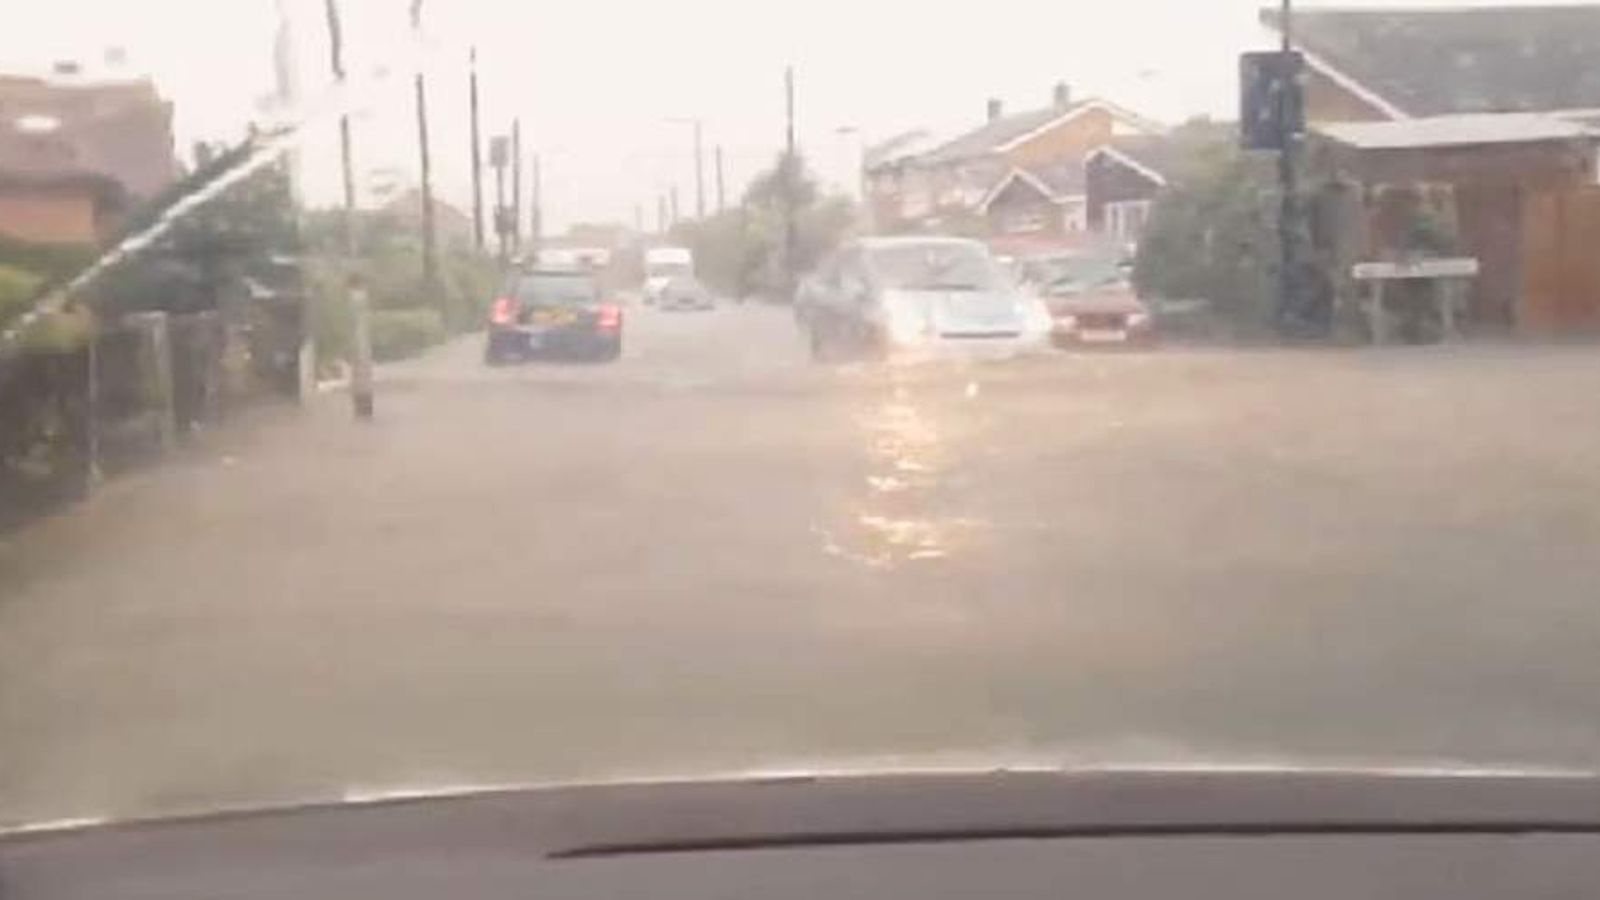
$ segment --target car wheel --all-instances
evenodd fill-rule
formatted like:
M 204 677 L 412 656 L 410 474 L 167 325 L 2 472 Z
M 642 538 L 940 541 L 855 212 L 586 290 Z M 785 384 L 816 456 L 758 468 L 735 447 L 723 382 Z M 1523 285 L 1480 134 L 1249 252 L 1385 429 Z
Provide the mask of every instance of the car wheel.
M 484 356 L 484 361 L 487 366 L 493 367 L 497 367 L 505 365 L 509 361 L 503 351 L 495 342 L 491 340 L 486 345 Z
M 622 352 L 622 343 L 620 338 L 600 346 L 602 347 L 594 353 L 594 359 L 598 362 L 608 363 L 617 361 L 620 357 Z

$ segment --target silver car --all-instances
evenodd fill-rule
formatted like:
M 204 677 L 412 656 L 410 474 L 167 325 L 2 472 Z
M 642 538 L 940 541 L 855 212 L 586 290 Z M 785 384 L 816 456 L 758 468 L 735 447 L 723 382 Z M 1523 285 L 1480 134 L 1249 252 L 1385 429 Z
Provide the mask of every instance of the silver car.
M 965 239 L 934 237 L 864 238 L 843 247 L 809 278 L 798 302 L 797 317 L 808 336 L 813 358 L 822 361 L 883 356 L 1005 355 L 1049 346 L 1050 316 L 1038 298 L 1024 294 L 1004 273 L 981 243 Z
M 703 311 L 715 309 L 715 301 L 710 290 L 696 278 L 685 276 L 678 276 L 663 285 L 656 303 L 660 309 L 670 311 L 680 310 Z

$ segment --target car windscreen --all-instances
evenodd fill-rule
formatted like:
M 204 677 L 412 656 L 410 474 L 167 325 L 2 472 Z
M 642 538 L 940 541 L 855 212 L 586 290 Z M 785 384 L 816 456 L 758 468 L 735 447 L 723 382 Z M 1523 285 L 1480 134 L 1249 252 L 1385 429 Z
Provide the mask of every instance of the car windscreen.
M 516 299 L 524 305 L 582 305 L 596 302 L 599 298 L 597 286 L 590 276 L 579 274 L 553 273 L 533 273 L 522 275 L 516 282 Z
M 1004 279 L 991 257 L 980 246 L 958 243 L 936 243 L 930 242 L 872 248 L 866 254 L 870 271 L 878 284 L 887 289 L 910 290 L 993 291 L 1004 286 Z
M 647 277 L 656 278 L 668 278 L 692 274 L 693 270 L 692 264 L 683 262 L 655 262 L 647 264 Z
M 1082 256 L 1078 257 L 1061 257 L 1040 262 L 1028 273 L 1031 280 L 1048 287 L 1084 289 L 1104 287 L 1125 284 L 1128 280 L 1127 270 L 1117 258 L 1108 256 Z

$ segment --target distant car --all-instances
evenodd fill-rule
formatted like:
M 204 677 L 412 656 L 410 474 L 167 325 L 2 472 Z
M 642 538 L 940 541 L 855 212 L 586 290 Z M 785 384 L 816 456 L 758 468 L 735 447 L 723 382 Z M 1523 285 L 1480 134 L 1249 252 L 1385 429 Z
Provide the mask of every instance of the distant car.
M 658 307 L 663 310 L 695 310 L 702 311 L 714 309 L 715 301 L 709 289 L 695 278 L 689 277 L 678 277 L 670 280 L 661 288 L 657 301 Z
M 544 354 L 608 361 L 618 359 L 622 348 L 623 318 L 621 305 L 604 300 L 594 274 L 581 270 L 541 268 L 511 274 L 492 308 L 484 360 L 491 366 Z
M 676 278 L 694 276 L 694 260 L 692 252 L 688 248 L 671 246 L 647 248 L 644 255 L 645 279 L 642 288 L 642 299 L 647 306 L 658 302 L 665 287 Z
M 1049 314 L 1038 300 L 1023 293 L 978 241 L 938 237 L 866 238 L 845 246 L 808 279 L 796 317 L 807 334 L 813 358 L 823 361 L 860 356 L 924 356 L 975 353 L 1006 354 L 1048 346 Z
M 1132 284 L 1129 266 L 1115 256 L 1085 254 L 1032 261 L 1025 269 L 1024 279 L 1042 298 L 1052 317 L 1052 340 L 1057 346 L 1067 347 L 1133 345 L 1148 344 L 1156 338 L 1152 312 L 1139 298 Z

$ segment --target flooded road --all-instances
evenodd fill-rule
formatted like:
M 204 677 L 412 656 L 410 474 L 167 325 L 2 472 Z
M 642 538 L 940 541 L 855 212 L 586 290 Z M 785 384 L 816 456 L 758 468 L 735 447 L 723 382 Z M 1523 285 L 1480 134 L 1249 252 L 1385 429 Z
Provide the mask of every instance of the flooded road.
M 382 371 L 377 422 L 353 425 L 344 396 L 324 395 L 303 411 L 271 410 L 207 438 L 172 465 L 114 482 L 90 503 L 3 539 L 0 563 L 0 821 L 260 804 L 394 787 L 685 775 L 821 765 L 1347 761 L 1589 764 L 1600 741 L 1600 612 L 1593 600 L 1600 573 L 1600 368 L 1584 348 L 1441 348 L 1386 351 L 1169 351 L 1053 357 L 974 365 L 812 367 L 784 310 L 729 305 L 707 314 L 630 310 L 626 356 L 617 364 L 486 369 L 477 337 Z

